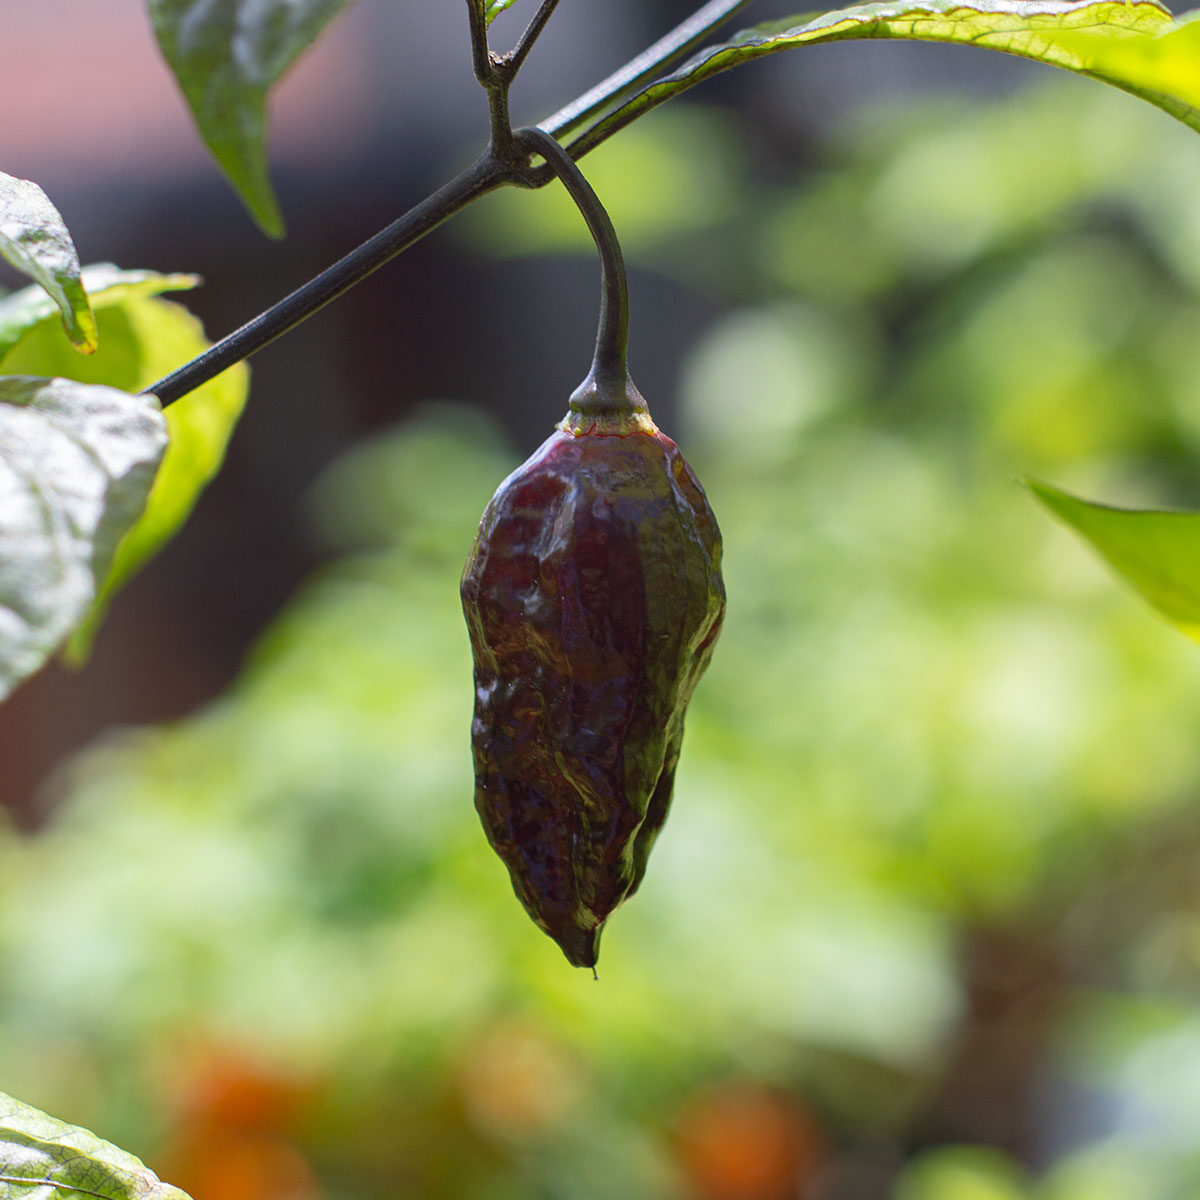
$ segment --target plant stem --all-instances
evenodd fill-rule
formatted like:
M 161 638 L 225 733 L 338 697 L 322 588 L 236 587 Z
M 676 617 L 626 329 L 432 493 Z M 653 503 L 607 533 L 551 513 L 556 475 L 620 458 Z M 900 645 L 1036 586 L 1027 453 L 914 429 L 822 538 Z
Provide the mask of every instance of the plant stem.
M 513 77 L 502 68 L 501 61 L 490 49 L 488 38 L 487 23 L 482 0 L 467 0 L 468 5 L 473 71 L 487 97 L 490 121 L 490 151 L 494 157 L 510 166 L 514 165 L 516 152 L 509 113 L 508 94 Z
M 273 341 L 384 264 L 474 200 L 511 179 L 507 169 L 488 153 L 475 163 L 366 242 L 258 316 L 146 390 L 166 406 Z
M 477 80 L 486 87 L 493 73 L 494 69 L 488 42 L 486 16 L 483 5 L 483 0 L 467 0 L 473 71 Z
M 621 247 L 610 216 L 573 159 L 556 140 L 539 127 L 517 130 L 517 143 L 542 155 L 561 181 L 584 217 L 597 248 L 601 265 L 601 307 L 593 362 L 587 377 L 570 399 L 570 410 L 561 427 L 578 434 L 594 432 L 623 434 L 653 428 L 645 402 L 629 377 L 627 362 L 629 327 L 629 300 L 627 276 Z
M 506 85 L 496 86 L 497 59 L 489 52 L 483 0 L 468 0 L 473 66 L 477 78 L 489 93 L 493 140 L 487 152 L 473 165 L 331 267 L 144 391 L 155 394 L 165 407 L 280 337 L 479 197 L 507 183 L 534 189 L 545 185 L 556 173 L 551 169 L 529 170 L 527 153 L 518 146 L 509 124 Z M 542 122 L 538 129 L 552 133 L 574 128 L 702 41 L 710 32 L 754 0 L 710 0 L 699 11 L 612 76 Z M 626 105 L 584 132 L 564 155 L 575 160 L 652 106 Z M 518 70 L 559 0 L 545 0 L 513 52 Z M 493 97 L 503 94 L 502 105 Z
M 524 62 L 557 6 L 560 0 L 543 0 L 541 7 L 511 51 L 499 60 L 500 65 L 509 77 L 510 82 L 520 70 Z
M 593 367 L 593 372 L 602 378 L 623 381 L 627 373 L 627 355 L 629 328 L 629 302 L 627 276 L 620 244 L 611 219 L 593 189 L 566 150 L 544 130 L 536 127 L 518 130 L 516 138 L 546 159 L 571 196 L 584 218 L 595 242 L 601 263 L 601 307 Z

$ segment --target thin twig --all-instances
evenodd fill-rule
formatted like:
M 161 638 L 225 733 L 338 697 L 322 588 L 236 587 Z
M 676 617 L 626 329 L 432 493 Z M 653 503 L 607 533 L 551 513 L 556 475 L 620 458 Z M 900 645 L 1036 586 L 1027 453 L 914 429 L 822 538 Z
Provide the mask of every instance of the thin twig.
M 489 48 L 486 15 L 482 0 L 467 0 L 473 69 L 476 78 L 481 85 L 487 88 L 494 75 L 494 65 Z
M 501 59 L 490 50 L 487 23 L 483 0 L 467 0 L 474 74 L 487 96 L 490 121 L 490 148 L 493 156 L 511 168 L 516 165 L 517 157 L 509 113 L 508 94 L 513 75 L 504 69 Z
M 627 354 L 629 330 L 629 302 L 627 276 L 621 248 L 612 220 L 589 183 L 567 151 L 544 130 L 535 127 L 517 131 L 516 137 L 519 143 L 533 148 L 548 161 L 580 210 L 594 239 L 601 260 L 602 288 L 601 306 L 592 376 L 623 395 L 627 376 Z
M 543 0 L 541 7 L 512 50 L 501 58 L 499 64 L 507 75 L 510 82 L 520 70 L 526 58 L 544 29 L 560 0 Z

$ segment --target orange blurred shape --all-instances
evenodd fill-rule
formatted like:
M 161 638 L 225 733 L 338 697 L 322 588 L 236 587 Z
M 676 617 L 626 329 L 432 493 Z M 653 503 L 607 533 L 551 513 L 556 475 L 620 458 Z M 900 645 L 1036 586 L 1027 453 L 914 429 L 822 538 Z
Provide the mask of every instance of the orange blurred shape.
M 313 1097 L 314 1087 L 238 1048 L 206 1046 L 189 1055 L 179 1072 L 183 1079 L 180 1098 L 185 1123 L 210 1122 L 253 1131 L 278 1131 L 290 1127 L 304 1103 Z
M 566 1049 L 526 1021 L 510 1020 L 493 1025 L 467 1046 L 459 1074 L 459 1088 L 470 1123 L 486 1135 L 523 1139 L 537 1136 L 556 1127 L 577 1104 L 582 1090 L 582 1068 Z
M 186 1191 L 195 1200 L 322 1200 L 323 1193 L 309 1164 L 297 1147 L 280 1137 L 268 1134 L 248 1133 L 217 1124 L 200 1123 L 186 1128 L 157 1164 L 162 1177 Z
M 820 1129 L 810 1111 L 795 1098 L 756 1082 L 730 1082 L 699 1092 L 688 1103 L 676 1120 L 676 1152 L 691 1194 L 697 1200 L 796 1200 L 824 1160 L 825 1152 Z
M 311 1099 L 316 1088 L 236 1047 L 203 1043 L 180 1052 L 173 1063 L 172 1085 L 177 1091 L 179 1118 L 172 1140 L 156 1164 L 163 1176 L 198 1200 L 320 1200 L 323 1194 L 312 1168 L 289 1134 L 304 1104 Z

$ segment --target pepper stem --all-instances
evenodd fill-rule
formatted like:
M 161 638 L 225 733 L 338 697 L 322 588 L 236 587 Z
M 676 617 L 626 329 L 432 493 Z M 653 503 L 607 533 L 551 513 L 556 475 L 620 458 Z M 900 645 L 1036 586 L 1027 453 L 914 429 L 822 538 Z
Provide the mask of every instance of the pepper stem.
M 525 146 L 541 155 L 556 173 L 583 216 L 596 244 L 601 264 L 601 306 L 594 357 L 588 376 L 570 398 L 569 411 L 558 427 L 576 434 L 625 434 L 655 431 L 645 400 L 631 380 L 627 364 L 629 321 L 628 283 L 622 251 L 613 223 L 602 203 L 568 152 L 551 136 L 537 126 L 518 130 L 515 136 Z

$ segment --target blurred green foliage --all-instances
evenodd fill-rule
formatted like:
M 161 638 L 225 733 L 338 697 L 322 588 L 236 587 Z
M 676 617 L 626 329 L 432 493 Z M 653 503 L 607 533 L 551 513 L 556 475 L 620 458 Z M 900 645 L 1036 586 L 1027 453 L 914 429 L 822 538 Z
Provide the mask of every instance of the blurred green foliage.
M 681 367 L 677 437 L 706 486 L 726 536 L 729 621 L 692 709 L 674 810 L 637 899 L 611 921 L 599 983 L 570 969 L 519 908 L 470 808 L 470 658 L 456 595 L 461 562 L 488 494 L 518 457 L 482 416 L 445 403 L 345 456 L 312 491 L 313 530 L 345 555 L 306 586 L 262 641 L 231 694 L 191 720 L 111 738 L 63 771 L 55 815 L 41 834 L 0 838 L 0 1074 L 7 1090 L 128 1146 L 199 1200 L 259 1197 L 764 1200 L 797 1195 L 855 1200 L 1185 1200 L 1200 1182 L 1200 812 L 1200 661 L 1015 485 L 1024 472 L 1115 501 L 1198 504 L 1200 365 L 1200 156 L 1191 133 L 1124 97 L 1062 85 L 995 104 L 869 113 L 828 147 L 828 163 L 789 182 L 746 187 L 738 162 L 667 245 L 637 226 L 636 178 L 605 177 L 605 147 L 595 168 L 642 261 L 730 294 L 727 308 Z M 562 229 L 530 215 L 524 247 L 562 246 Z M 680 144 L 666 113 L 646 120 L 644 136 Z M 507 245 L 516 208 L 495 225 Z M 727 160 L 701 157 L 701 180 Z

